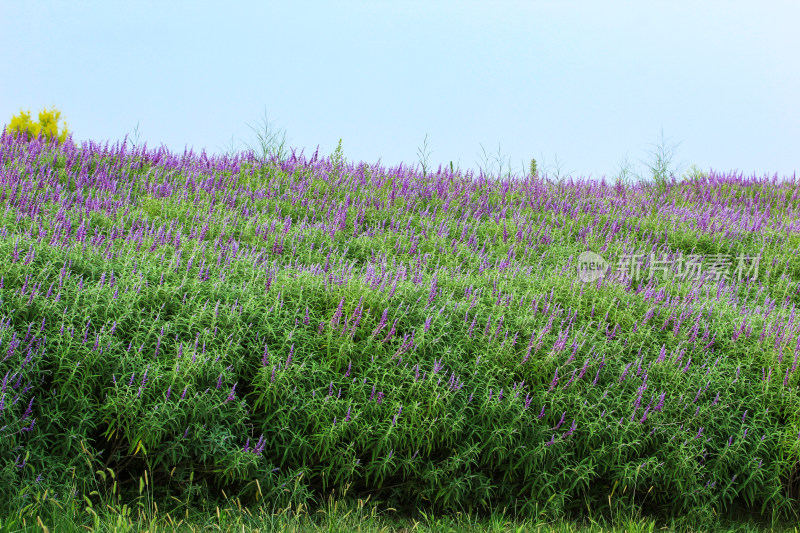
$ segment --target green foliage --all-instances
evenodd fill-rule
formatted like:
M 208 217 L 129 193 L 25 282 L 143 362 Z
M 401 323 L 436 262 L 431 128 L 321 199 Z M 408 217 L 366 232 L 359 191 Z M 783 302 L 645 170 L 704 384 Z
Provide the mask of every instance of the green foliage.
M 423 177 L 426 177 L 429 170 L 429 159 L 431 152 L 428 147 L 428 134 L 426 133 L 422 146 L 418 148 L 417 152 L 418 156 L 418 160 L 422 169 Z M 452 169 L 452 161 L 451 163 L 451 171 Z
M 708 174 L 697 166 L 698 165 L 693 164 L 683 175 L 683 180 L 690 182 L 697 182 L 701 181 L 706 178 L 707 178 Z
M 481 174 L 488 177 L 496 175 L 499 178 L 510 178 L 513 172 L 510 156 L 508 156 L 502 152 L 500 143 L 498 143 L 497 153 L 489 153 L 483 145 L 480 145 L 481 153 L 476 163 Z
M 288 152 L 286 141 L 286 131 L 275 128 L 274 121 L 269 121 L 265 108 L 264 114 L 259 124 L 249 126 L 256 138 L 254 145 L 246 144 L 247 148 L 259 158 L 263 163 L 271 158 L 275 158 L 281 160 L 285 158 Z
M 675 155 L 678 145 L 674 143 L 668 143 L 662 130 L 659 141 L 654 144 L 650 154 L 650 159 L 643 162 L 649 171 L 652 182 L 659 193 L 665 192 L 670 182 L 680 171 L 682 165 L 674 160 Z
M 698 524 L 740 507 L 789 518 L 797 508 L 791 490 L 800 457 L 798 375 L 790 373 L 794 343 L 778 334 L 796 302 L 800 272 L 784 244 L 798 244 L 793 234 L 766 244 L 797 220 L 797 198 L 792 187 L 715 181 L 670 190 L 670 209 L 698 213 L 710 199 L 732 205 L 748 203 L 774 225 L 734 244 L 747 253 L 764 252 L 758 283 L 702 285 L 661 278 L 648 287 L 611 280 L 583 285 L 568 274 L 575 256 L 593 245 L 609 258 L 631 249 L 722 252 L 733 244 L 714 224 L 688 227 L 633 186 L 609 194 L 583 195 L 571 184 L 491 183 L 481 188 L 456 178 L 438 188 L 346 163 L 340 142 L 332 156 L 289 172 L 269 162 L 268 184 L 249 183 L 264 165 L 257 161 L 239 175 L 206 159 L 201 167 L 162 173 L 157 181 L 122 156 L 66 150 L 30 157 L 37 198 L 54 198 L 62 175 L 85 167 L 68 205 L 49 200 L 33 213 L 21 200 L 0 221 L 0 372 L 10 383 L 0 419 L 0 487 L 0 508 L 25 509 L 26 516 L 73 504 L 87 517 L 127 504 L 151 519 L 169 503 L 182 513 L 231 500 L 245 506 L 318 504 L 332 491 L 376 498 L 406 512 L 487 513 L 505 506 L 536 522 L 588 511 L 590 518 L 638 520 L 638 512 Z M 739 331 L 744 318 L 753 334 Z
M 55 139 L 60 143 L 65 141 L 68 134 L 66 123 L 64 123 L 59 132 L 59 122 L 61 119 L 61 112 L 55 108 L 49 110 L 45 108 L 38 115 L 38 121 L 33 121 L 29 111 L 20 111 L 19 114 L 12 117 L 10 122 L 6 129 L 7 133 L 15 135 L 23 135 L 27 140 L 36 139 L 41 135 L 47 140 Z
M 338 141 L 337 147 L 330 157 L 330 161 L 332 166 L 331 178 L 341 178 L 344 168 L 347 163 L 342 147 L 342 140 L 341 137 Z
M 635 175 L 632 165 L 628 159 L 627 155 L 620 160 L 619 169 L 615 177 L 615 183 L 618 189 L 622 191 L 633 182 Z

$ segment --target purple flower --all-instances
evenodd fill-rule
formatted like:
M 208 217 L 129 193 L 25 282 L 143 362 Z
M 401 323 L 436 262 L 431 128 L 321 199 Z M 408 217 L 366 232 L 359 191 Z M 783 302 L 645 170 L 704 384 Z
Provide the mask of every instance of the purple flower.
M 558 430 L 563 423 L 565 419 L 566 411 L 564 411 L 560 420 L 555 427 L 552 428 L 552 430 Z
M 477 315 L 476 315 L 473 320 L 468 330 L 468 337 L 471 338 L 473 333 L 474 327 L 476 323 L 477 317 Z
M 556 368 L 553 379 L 551 382 L 550 387 L 547 392 L 551 392 L 557 385 L 558 381 L 558 368 Z
M 660 411 L 662 410 L 664 405 L 665 396 L 665 392 L 660 395 L 659 400 L 654 410 L 656 411 Z
M 572 374 L 569 380 L 564 386 L 563 388 L 566 389 L 569 385 L 573 383 L 577 369 L 574 369 Z
M 235 391 L 236 387 L 238 384 L 238 382 L 233 385 L 233 386 L 228 396 L 224 402 L 225 403 L 227 403 L 235 399 Z
M 259 439 L 253 451 L 256 455 L 260 455 L 262 452 L 266 444 L 266 440 L 264 439 L 263 434 L 259 437 Z
M 262 367 L 266 367 L 268 363 L 268 351 L 266 343 L 264 347 L 264 352 L 263 356 L 261 360 Z
M 663 345 L 662 346 L 659 356 L 656 361 L 656 362 L 660 362 L 664 361 L 666 354 L 666 347 L 667 346 Z
M 293 356 L 294 350 L 294 344 L 292 344 L 290 348 L 290 352 L 288 356 L 286 361 L 285 368 L 288 368 L 291 362 Z
M 618 381 L 620 383 L 624 381 L 628 373 L 630 368 L 632 365 L 632 363 L 629 363 L 625 368 L 623 372 Z

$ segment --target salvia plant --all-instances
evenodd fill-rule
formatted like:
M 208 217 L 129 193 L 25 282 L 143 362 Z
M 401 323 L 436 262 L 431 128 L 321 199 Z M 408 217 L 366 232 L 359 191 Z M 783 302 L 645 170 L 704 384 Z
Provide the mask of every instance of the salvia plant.
M 449 168 L 390 167 L 346 161 L 339 146 L 332 156 L 270 150 L 219 156 L 120 143 L 57 143 L 5 134 L 0 145 L 0 508 L 55 512 L 97 504 L 99 495 L 203 504 L 223 493 L 247 505 L 294 506 L 322 501 L 331 490 L 380 499 L 400 509 L 483 512 L 506 507 L 539 519 L 587 511 L 611 516 L 634 512 L 701 522 L 742 507 L 785 520 L 798 517 L 800 432 L 797 364 L 800 353 L 800 185 L 796 180 L 707 171 L 688 180 L 666 179 L 663 186 L 567 178 L 561 183 L 527 177 L 474 175 Z M 634 274 L 612 271 L 588 282 L 579 278 L 580 255 L 588 250 L 607 258 L 639 257 Z M 761 260 L 742 276 L 735 259 L 743 255 Z M 683 267 L 680 257 L 705 257 L 704 269 Z

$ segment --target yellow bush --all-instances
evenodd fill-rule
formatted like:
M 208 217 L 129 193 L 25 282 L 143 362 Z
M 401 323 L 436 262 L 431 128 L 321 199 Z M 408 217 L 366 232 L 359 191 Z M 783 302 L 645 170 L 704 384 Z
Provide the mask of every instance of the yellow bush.
M 38 114 L 38 122 L 31 121 L 30 111 L 22 111 L 17 115 L 13 116 L 5 131 L 10 134 L 25 135 L 27 140 L 34 139 L 41 135 L 48 140 L 55 138 L 60 142 L 64 141 L 69 133 L 65 124 L 63 124 L 60 133 L 58 129 L 58 123 L 61 118 L 61 112 L 54 107 L 52 110 L 44 109 Z

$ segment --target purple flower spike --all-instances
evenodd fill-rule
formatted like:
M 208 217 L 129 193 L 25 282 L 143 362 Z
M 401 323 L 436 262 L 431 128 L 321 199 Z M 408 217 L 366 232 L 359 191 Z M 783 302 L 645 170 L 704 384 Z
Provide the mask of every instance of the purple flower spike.
M 558 368 L 556 368 L 553 379 L 551 382 L 550 387 L 547 392 L 551 392 L 557 385 L 558 381 Z
M 563 423 L 565 419 L 566 411 L 564 411 L 560 420 L 555 427 L 552 428 L 553 431 L 558 430 Z
M 629 363 L 625 368 L 623 372 L 618 381 L 620 383 L 624 381 L 627 375 L 632 364 L 633 363 Z
M 235 391 L 236 387 L 238 384 L 238 382 L 233 385 L 233 386 L 228 396 L 224 402 L 225 403 L 227 403 L 234 400 L 235 398 Z

